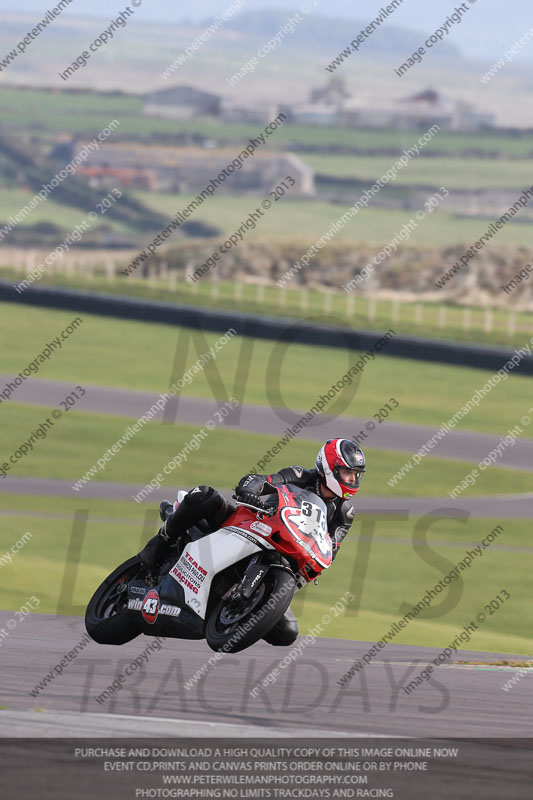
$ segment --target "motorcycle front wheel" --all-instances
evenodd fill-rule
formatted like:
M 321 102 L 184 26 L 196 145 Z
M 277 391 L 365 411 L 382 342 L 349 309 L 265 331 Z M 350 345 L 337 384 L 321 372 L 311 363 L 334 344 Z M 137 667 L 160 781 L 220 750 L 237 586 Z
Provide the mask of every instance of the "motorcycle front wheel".
M 236 653 L 252 645 L 264 637 L 282 617 L 289 606 L 296 589 L 295 578 L 285 569 L 271 568 L 257 589 L 249 599 L 243 598 L 236 604 L 230 597 L 223 597 L 213 609 L 206 626 L 206 640 L 211 649 L 220 652 Z
M 139 556 L 134 556 L 116 568 L 96 590 L 88 604 L 85 616 L 85 625 L 88 633 L 95 642 L 102 644 L 121 645 L 130 641 L 140 634 L 140 630 L 136 617 L 127 607 L 127 583 L 143 569 Z

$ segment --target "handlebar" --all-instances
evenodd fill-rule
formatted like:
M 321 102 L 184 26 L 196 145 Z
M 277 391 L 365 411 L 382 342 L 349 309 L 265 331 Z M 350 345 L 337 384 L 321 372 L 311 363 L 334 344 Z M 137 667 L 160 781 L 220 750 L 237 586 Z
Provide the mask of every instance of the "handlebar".
M 239 504 L 259 511 L 270 516 L 276 513 L 276 509 L 266 505 L 263 503 L 258 495 L 248 492 L 241 492 L 239 495 L 233 494 L 231 499 L 235 499 Z

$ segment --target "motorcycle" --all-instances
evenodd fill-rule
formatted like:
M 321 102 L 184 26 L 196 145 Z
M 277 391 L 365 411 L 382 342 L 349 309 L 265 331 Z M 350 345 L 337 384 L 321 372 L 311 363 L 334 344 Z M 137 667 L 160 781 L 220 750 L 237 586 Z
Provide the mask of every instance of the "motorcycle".
M 170 550 L 157 575 L 150 574 L 137 555 L 117 567 L 96 590 L 87 607 L 85 618 L 86 630 L 93 640 L 101 644 L 123 645 L 141 634 L 182 639 L 204 639 L 214 651 L 238 652 L 252 645 L 268 634 L 285 613 L 296 591 L 315 579 L 332 564 L 332 543 L 327 528 L 327 513 L 324 501 L 314 493 L 291 484 L 270 488 L 271 493 L 249 502 L 237 499 L 237 506 L 220 529 L 206 534 L 194 525 Z M 178 502 L 187 494 L 180 491 Z

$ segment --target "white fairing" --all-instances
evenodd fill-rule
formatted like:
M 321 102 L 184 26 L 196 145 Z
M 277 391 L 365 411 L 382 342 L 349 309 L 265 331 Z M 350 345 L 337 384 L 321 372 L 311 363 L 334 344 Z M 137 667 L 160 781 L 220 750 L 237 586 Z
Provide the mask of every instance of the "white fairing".
M 170 575 L 183 587 L 186 604 L 204 620 L 212 582 L 215 575 L 231 565 L 244 558 L 260 551 L 262 547 L 254 543 L 250 534 L 245 531 L 246 537 L 237 533 L 237 528 L 224 528 L 187 545 L 175 566 L 170 571 Z

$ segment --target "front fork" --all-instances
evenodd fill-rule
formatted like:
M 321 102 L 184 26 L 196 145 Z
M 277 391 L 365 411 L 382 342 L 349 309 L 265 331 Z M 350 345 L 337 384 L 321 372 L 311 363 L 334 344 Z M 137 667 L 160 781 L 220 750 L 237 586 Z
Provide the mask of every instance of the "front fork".
M 296 583 L 297 591 L 308 583 L 299 573 L 295 573 L 288 561 L 283 555 L 278 552 L 270 553 L 263 552 L 254 554 L 250 559 L 240 583 L 229 591 L 227 595 L 231 604 L 249 600 L 264 580 L 270 569 L 274 568 L 287 570 L 294 578 Z

